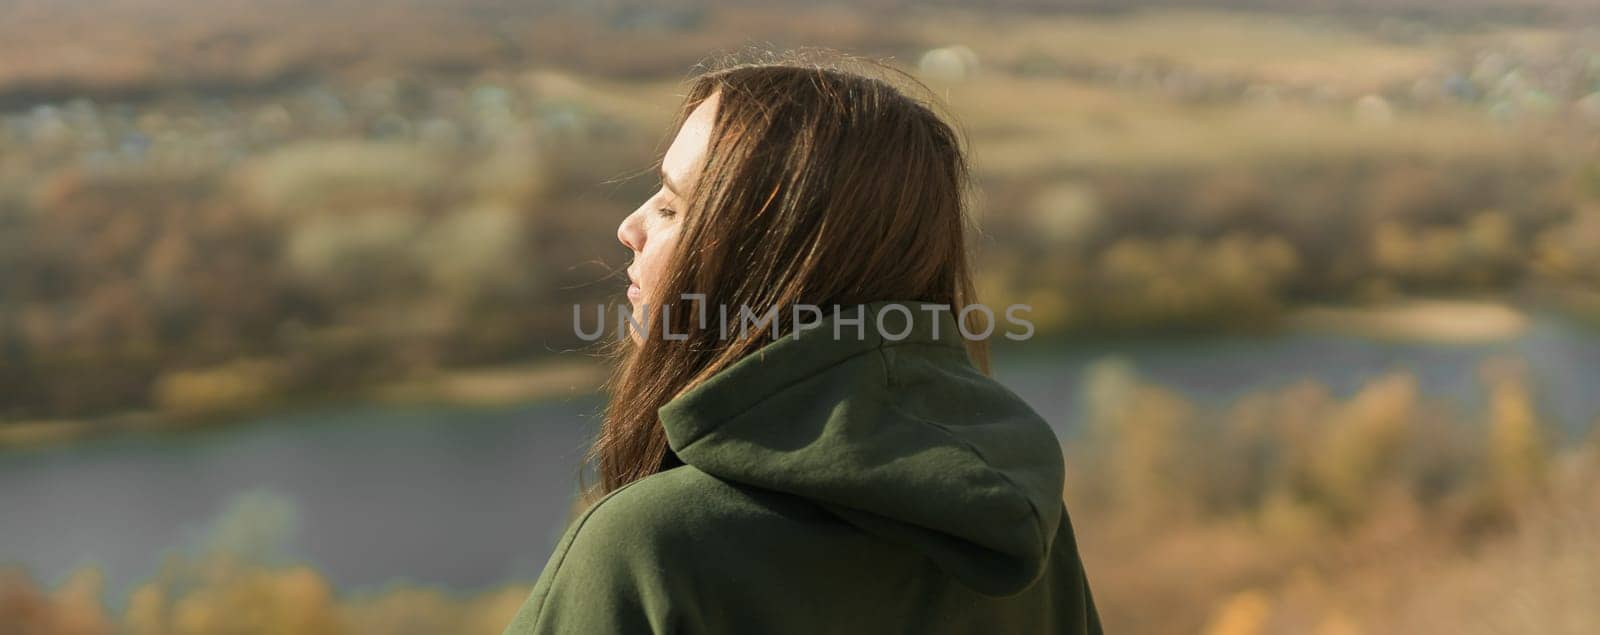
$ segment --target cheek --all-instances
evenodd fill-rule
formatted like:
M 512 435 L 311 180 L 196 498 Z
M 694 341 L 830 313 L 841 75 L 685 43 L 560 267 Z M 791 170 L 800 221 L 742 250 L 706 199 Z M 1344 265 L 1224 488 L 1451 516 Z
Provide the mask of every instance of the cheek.
M 641 276 L 646 284 L 653 286 L 665 273 L 676 247 L 676 226 L 668 227 L 657 227 L 652 230 L 645 252 L 641 256 Z

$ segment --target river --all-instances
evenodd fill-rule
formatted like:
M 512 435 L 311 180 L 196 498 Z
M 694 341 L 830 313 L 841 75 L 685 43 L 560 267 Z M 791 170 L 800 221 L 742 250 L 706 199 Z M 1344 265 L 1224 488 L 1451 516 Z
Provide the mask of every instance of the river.
M 0 564 L 21 564 L 46 584 L 57 584 L 78 566 L 97 565 L 106 575 L 108 604 L 119 607 L 133 587 L 156 572 L 165 555 L 218 543 L 316 567 L 341 591 L 375 590 L 400 581 L 466 591 L 536 578 L 568 515 L 584 448 L 594 431 L 600 398 L 591 396 L 502 407 L 405 407 L 353 404 L 271 415 L 192 432 L 133 434 L 60 446 L 0 452 Z M 1399 369 L 1413 372 L 1427 397 L 1456 401 L 1464 413 L 1480 412 L 1483 398 L 1477 367 L 1484 359 L 1507 354 L 1528 360 L 1542 412 L 1572 438 L 1600 415 L 1600 334 L 1559 318 L 1538 316 L 1520 334 L 1499 341 L 1464 344 L 1399 343 L 1345 335 L 1292 332 L 1277 336 L 1115 341 L 1006 348 L 996 352 L 995 375 L 1039 409 L 1065 439 L 1071 437 L 1082 378 L 1097 360 L 1121 357 L 1146 380 L 1168 386 L 1204 404 L 1222 404 L 1242 394 L 1314 377 L 1342 398 L 1378 374 Z

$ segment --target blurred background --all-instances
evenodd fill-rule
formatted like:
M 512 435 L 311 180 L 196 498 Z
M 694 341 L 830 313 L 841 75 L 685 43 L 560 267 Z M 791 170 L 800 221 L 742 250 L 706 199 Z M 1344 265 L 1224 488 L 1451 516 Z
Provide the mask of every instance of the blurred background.
M 620 302 L 629 255 L 614 239 L 615 225 L 656 187 L 650 175 L 687 76 L 708 56 L 731 50 L 824 47 L 891 61 L 929 83 L 969 135 L 980 187 L 980 299 L 989 305 L 1032 304 L 1037 337 L 996 350 L 996 373 L 1055 425 L 1069 462 L 1067 497 L 1104 623 L 1115 633 L 1594 633 L 1600 625 L 1600 266 L 1600 9 L 1590 0 L 1048 1 L 803 3 L 433 0 L 0 0 L 0 633 L 498 633 L 522 602 L 570 515 L 582 453 L 598 422 L 603 361 L 572 334 L 572 304 Z

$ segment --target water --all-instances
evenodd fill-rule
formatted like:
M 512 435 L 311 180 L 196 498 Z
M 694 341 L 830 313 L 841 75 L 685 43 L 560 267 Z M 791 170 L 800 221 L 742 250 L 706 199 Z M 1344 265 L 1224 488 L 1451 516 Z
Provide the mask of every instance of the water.
M 1389 372 L 1408 372 L 1416 377 L 1420 391 L 1427 397 L 1455 404 L 1459 412 L 1471 418 L 1485 407 L 1485 396 L 1479 370 L 1483 361 L 1502 357 L 1524 360 L 1528 365 L 1537 404 L 1552 425 L 1569 439 L 1586 433 L 1600 415 L 1600 332 L 1555 316 L 1536 316 L 1522 335 L 1502 341 L 1460 344 L 1384 341 L 1332 334 L 1290 333 L 1267 337 L 1247 336 L 1089 343 L 1051 351 L 1025 346 L 999 352 L 994 375 L 1025 398 L 1061 432 L 1069 432 L 1077 413 L 1078 393 L 1087 370 L 1097 360 L 1121 358 L 1131 363 L 1141 379 L 1171 388 L 1200 403 L 1219 406 L 1250 392 L 1280 388 L 1309 378 L 1324 383 L 1340 399 L 1355 393 L 1367 382 Z
M 567 519 L 582 451 L 595 430 L 598 397 L 501 408 L 398 408 L 363 405 L 263 417 L 245 423 L 185 434 L 151 434 L 90 441 L 72 446 L 0 453 L 0 563 L 22 564 L 47 584 L 57 584 L 79 565 L 98 565 L 107 574 L 108 602 L 119 607 L 132 587 L 155 572 L 165 553 L 199 549 L 209 542 L 266 542 L 281 559 L 314 565 L 339 589 L 357 591 L 405 581 L 467 591 L 536 577 Z M 1479 412 L 1483 398 L 1476 367 L 1485 359 L 1506 354 L 1528 360 L 1543 412 L 1572 437 L 1600 415 L 1600 334 L 1553 318 L 1538 318 L 1523 336 L 1503 342 L 1463 345 L 1394 344 L 1341 336 L 1304 334 L 1167 341 L 1127 341 L 1055 347 L 1030 346 L 996 351 L 996 376 L 1032 403 L 1065 436 L 1071 436 L 1079 384 L 1094 361 L 1120 355 L 1145 379 L 1171 387 L 1202 403 L 1222 404 L 1244 393 L 1315 377 L 1342 398 L 1381 373 L 1403 369 L 1415 373 L 1426 396 L 1458 402 L 1463 413 Z
M 0 455 L 0 562 L 25 564 L 39 579 L 56 584 L 78 565 L 99 565 L 107 576 L 108 601 L 119 605 L 134 584 L 154 573 L 165 554 L 176 549 L 192 551 L 239 531 L 241 522 L 281 526 L 285 535 L 270 536 L 287 561 L 313 564 L 340 589 L 358 589 L 400 580 L 464 589 L 535 577 L 555 544 L 576 487 L 577 467 L 592 433 L 598 400 L 588 399 L 493 409 L 356 407 L 266 417 L 245 424 L 190 434 L 163 434 L 94 441 L 63 448 Z

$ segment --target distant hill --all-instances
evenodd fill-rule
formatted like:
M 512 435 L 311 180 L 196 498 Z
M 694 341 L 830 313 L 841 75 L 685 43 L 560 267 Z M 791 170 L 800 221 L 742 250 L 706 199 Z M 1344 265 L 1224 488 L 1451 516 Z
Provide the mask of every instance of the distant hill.
M 681 76 L 706 54 L 750 44 L 835 47 L 866 54 L 901 54 L 915 50 L 896 29 L 901 17 L 931 7 L 980 8 L 987 12 L 1126 12 L 1149 8 L 1190 7 L 1324 14 L 1359 21 L 1390 16 L 1465 28 L 1485 22 L 1547 24 L 1600 19 L 1600 4 L 1592 0 L 1041 0 L 879 0 L 819 7 L 795 0 L 748 3 L 719 0 L 676 2 L 545 0 L 454 0 L 450 2 L 319 0 L 13 0 L 0 21 L 0 110 L 75 97 L 134 99 L 179 90 L 192 93 L 266 91 L 316 75 L 370 75 L 399 71 L 448 73 L 538 64 L 619 77 Z

